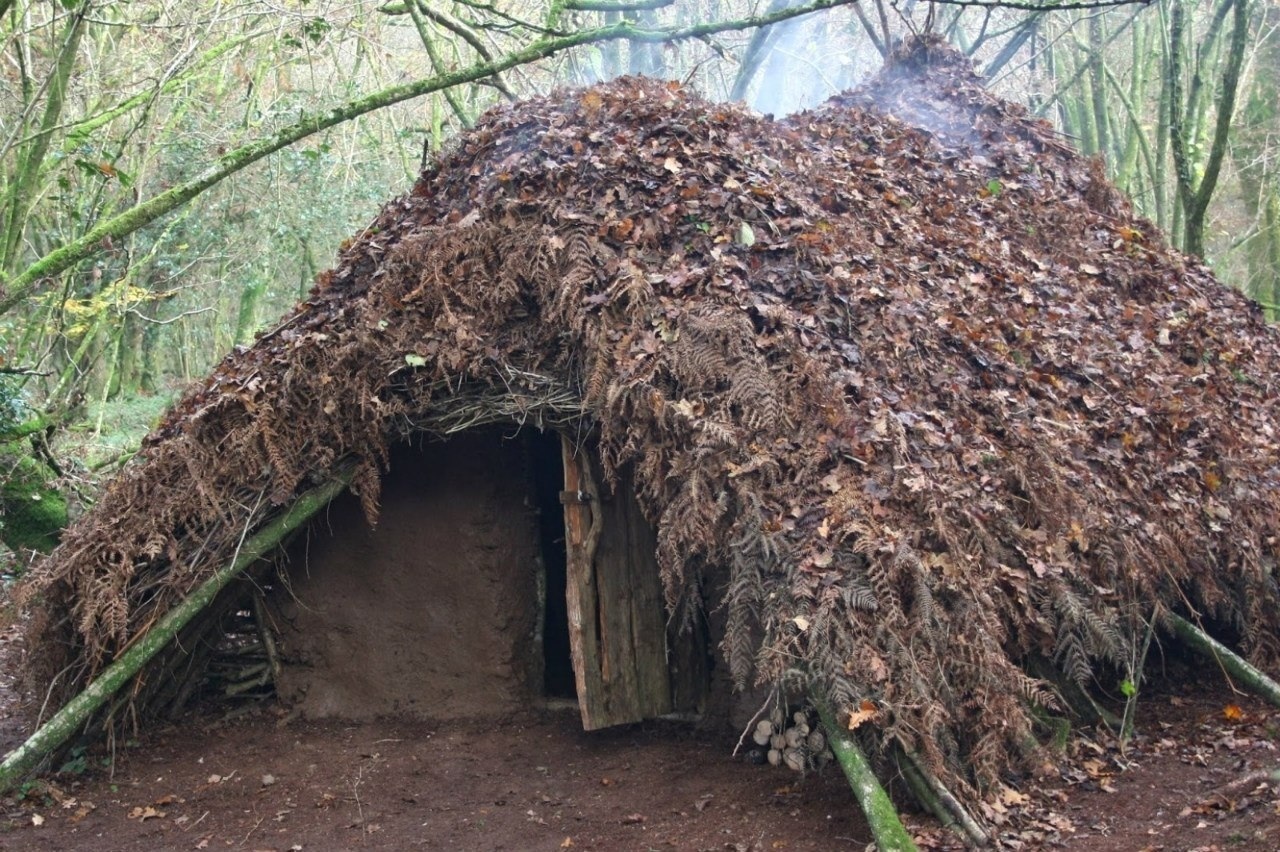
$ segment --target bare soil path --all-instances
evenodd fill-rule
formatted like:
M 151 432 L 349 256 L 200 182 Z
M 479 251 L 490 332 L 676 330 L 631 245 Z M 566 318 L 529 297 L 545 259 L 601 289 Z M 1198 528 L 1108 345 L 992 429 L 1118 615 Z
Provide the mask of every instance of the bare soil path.
M 864 850 L 871 837 L 842 778 L 833 770 L 801 777 L 784 769 L 753 766 L 730 756 L 736 738 L 666 721 L 586 734 L 572 710 L 530 712 L 506 722 L 438 725 L 390 720 L 363 724 L 287 721 L 283 709 L 267 707 L 227 720 L 224 708 L 206 708 L 173 724 L 151 727 L 138 742 L 121 745 L 113 772 L 103 765 L 105 755 L 95 752 L 0 802 L 0 850 L 283 850 L 412 849 L 465 850 Z M 1070 741 L 1065 768 L 1038 779 L 1023 779 L 994 798 L 988 815 L 1002 822 L 1001 847 L 1114 852 L 1272 852 L 1280 847 L 1280 785 L 1264 774 L 1280 766 L 1280 712 L 1232 694 L 1215 678 L 1187 696 L 1189 671 L 1179 673 L 1181 697 L 1150 688 L 1141 706 L 1142 734 L 1121 753 L 1115 742 L 1084 734 Z M 959 849 L 956 840 L 925 816 L 907 813 L 907 822 L 926 850 Z M 0 745 L 7 749 L 21 736 L 11 717 L 0 721 Z M 7 682 L 0 682 L 0 713 L 12 701 Z

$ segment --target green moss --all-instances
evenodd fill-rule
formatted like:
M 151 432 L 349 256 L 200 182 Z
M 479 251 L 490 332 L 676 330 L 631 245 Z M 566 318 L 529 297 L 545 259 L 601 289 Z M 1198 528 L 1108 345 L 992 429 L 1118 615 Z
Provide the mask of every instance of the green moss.
M 55 477 L 48 467 L 31 456 L 6 453 L 0 456 L 0 470 L 5 475 L 0 487 L 0 540 L 14 552 L 29 550 L 48 552 L 57 544 L 68 519 L 66 499 L 48 483 Z

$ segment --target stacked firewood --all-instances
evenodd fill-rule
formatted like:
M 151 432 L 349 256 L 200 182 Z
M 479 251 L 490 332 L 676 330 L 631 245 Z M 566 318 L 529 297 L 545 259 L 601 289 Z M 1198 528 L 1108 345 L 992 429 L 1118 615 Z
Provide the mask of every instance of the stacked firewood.
M 273 639 L 264 623 L 265 615 L 260 598 L 254 596 L 251 606 L 234 611 L 224 622 L 221 639 L 210 661 L 202 690 L 206 695 L 233 700 L 269 698 L 275 694 L 275 675 L 279 666 Z
M 772 766 L 783 765 L 794 771 L 802 772 L 824 766 L 834 758 L 826 738 L 811 708 L 801 708 L 788 716 L 782 706 L 775 706 L 769 717 L 758 721 L 752 735 L 755 743 L 765 749 L 765 759 Z
M 206 695 L 231 698 L 238 697 L 257 697 L 265 686 L 269 692 L 271 687 L 270 666 L 255 624 L 249 612 L 239 611 L 228 619 L 229 623 L 220 643 L 209 664 L 203 690 Z

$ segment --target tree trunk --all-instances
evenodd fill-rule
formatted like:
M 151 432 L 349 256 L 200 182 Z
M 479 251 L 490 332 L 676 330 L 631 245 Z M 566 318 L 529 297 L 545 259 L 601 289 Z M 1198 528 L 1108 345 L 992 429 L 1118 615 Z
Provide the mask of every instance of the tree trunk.
M 1280 6 L 1273 3 L 1259 3 L 1256 8 L 1254 30 L 1258 33 L 1272 32 L 1271 36 L 1261 41 L 1252 62 L 1252 85 L 1233 138 L 1232 155 L 1240 181 L 1244 206 L 1255 226 L 1245 243 L 1248 272 L 1244 290 L 1267 306 L 1268 314 L 1273 319 L 1280 315 L 1280 232 L 1280 178 L 1276 174 L 1275 157 L 1280 152 L 1275 136 L 1280 123 L 1280 36 L 1275 31 L 1280 25 Z
M 1192 69 L 1192 86 L 1188 98 L 1183 98 L 1185 56 L 1183 46 L 1188 25 L 1185 3 L 1181 0 L 1173 4 L 1170 17 L 1170 61 L 1168 71 L 1170 86 L 1170 140 L 1174 158 L 1176 183 L 1183 213 L 1183 251 L 1199 256 L 1204 256 L 1206 218 L 1209 204 L 1217 187 L 1222 162 L 1227 150 L 1235 104 L 1248 41 L 1250 18 L 1249 0 L 1221 0 L 1204 47 L 1211 48 L 1217 22 L 1232 12 L 1232 31 L 1217 92 L 1217 112 L 1206 158 L 1192 162 L 1193 147 L 1198 147 L 1197 118 L 1202 114 L 1199 108 L 1203 102 L 1203 78 L 1212 70 L 1204 67 L 1203 56 L 1196 56 Z
M 40 176 L 53 138 L 53 129 L 60 123 L 66 99 L 66 90 L 75 66 L 81 39 L 85 31 L 85 18 L 90 8 L 86 3 L 74 12 L 66 27 L 58 57 L 49 80 L 44 112 L 38 132 L 21 150 L 15 176 L 10 184 L 0 231 L 0 274 L 6 274 L 19 268 L 19 260 L 22 254 L 22 240 L 28 224 L 28 215 L 35 200 Z

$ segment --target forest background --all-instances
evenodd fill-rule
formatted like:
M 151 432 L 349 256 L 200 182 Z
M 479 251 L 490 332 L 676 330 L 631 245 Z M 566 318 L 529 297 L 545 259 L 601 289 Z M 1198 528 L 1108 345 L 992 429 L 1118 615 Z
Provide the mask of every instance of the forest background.
M 1274 320 L 1280 306 L 1280 0 L 948 0 L 391 0 L 187 0 L 0 0 L 0 533 L 0 571 L 16 575 L 36 552 L 51 549 L 68 517 L 93 501 L 98 481 L 127 460 L 165 405 L 235 346 L 245 345 L 307 292 L 345 238 L 359 231 L 384 201 L 406 190 L 431 156 L 496 103 L 637 72 L 679 81 L 715 100 L 745 100 L 758 111 L 782 115 L 813 106 L 875 72 L 898 39 L 932 31 L 969 55 L 994 91 L 1045 118 L 1084 153 L 1101 155 L 1111 180 L 1182 249 L 1205 258 L 1222 280 L 1249 293 Z

